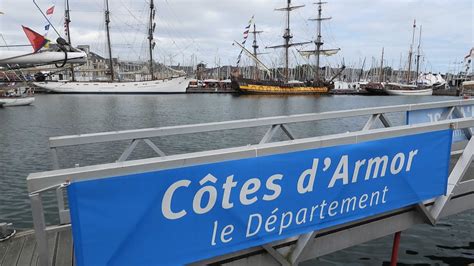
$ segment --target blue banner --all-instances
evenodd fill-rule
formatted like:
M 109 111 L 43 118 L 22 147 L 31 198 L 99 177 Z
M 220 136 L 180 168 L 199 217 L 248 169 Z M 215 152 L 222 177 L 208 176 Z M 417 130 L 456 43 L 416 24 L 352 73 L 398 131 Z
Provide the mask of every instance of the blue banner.
M 76 260 L 78 265 L 179 265 L 193 262 L 360 219 L 403 207 L 442 195 L 446 192 L 452 135 L 452 130 L 440 131 L 338 146 L 185 167 L 137 174 L 74 182 L 68 188 Z
M 450 108 L 433 108 L 431 109 L 425 109 L 419 110 L 407 111 L 407 124 L 409 125 L 423 123 L 431 122 L 435 122 L 440 120 L 442 116 L 448 113 Z M 474 106 L 470 105 L 458 107 L 460 111 L 462 116 L 451 115 L 446 118 L 448 119 L 467 117 L 474 117 Z M 466 141 L 467 139 L 465 135 L 462 130 L 453 130 L 453 142 Z

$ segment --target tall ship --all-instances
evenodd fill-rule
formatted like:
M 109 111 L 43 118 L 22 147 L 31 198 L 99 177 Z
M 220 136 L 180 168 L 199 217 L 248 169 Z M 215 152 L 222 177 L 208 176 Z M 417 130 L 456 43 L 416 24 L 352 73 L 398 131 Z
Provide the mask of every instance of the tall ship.
M 242 93 L 259 94 L 326 94 L 335 87 L 333 81 L 337 75 L 330 80 L 325 80 L 320 73 L 320 55 L 332 55 L 337 53 L 341 49 L 322 49 L 323 43 L 321 33 L 321 21 L 331 19 L 322 17 L 322 5 L 326 3 L 320 0 L 315 3 L 318 7 L 318 17 L 310 20 L 317 22 L 317 37 L 315 41 L 315 50 L 299 51 L 301 55 L 309 57 L 313 55 L 316 57 L 316 63 L 314 71 L 314 78 L 303 82 L 302 81 L 290 80 L 289 69 L 289 49 L 292 47 L 308 44 L 313 42 L 305 42 L 295 43 L 291 41 L 293 37 L 290 28 L 290 15 L 293 10 L 304 7 L 304 5 L 292 5 L 291 0 L 287 0 L 286 7 L 274 9 L 277 11 L 282 11 L 286 12 L 286 28 L 283 35 L 284 43 L 281 45 L 266 47 L 275 49 L 280 48 L 284 48 L 284 59 L 285 65 L 282 73 L 280 73 L 278 78 L 263 80 L 256 73 L 252 79 L 244 78 L 238 73 L 232 74 L 232 87 Z M 240 44 L 235 42 L 251 58 L 255 61 L 255 69 L 263 68 L 270 74 L 270 69 L 263 64 L 257 57 L 256 49 L 258 47 L 254 36 L 254 52 L 253 54 Z M 253 32 L 257 32 L 255 28 Z
M 176 72 L 177 74 L 165 79 L 156 79 L 154 70 L 153 51 L 155 45 L 154 36 L 155 25 L 154 20 L 156 10 L 155 9 L 154 1 L 150 0 L 149 9 L 148 37 L 149 59 L 149 73 L 152 80 L 138 81 L 119 81 L 115 78 L 110 37 L 110 33 L 109 26 L 110 20 L 109 1 L 105 0 L 105 25 L 107 41 L 108 55 L 108 65 L 110 76 L 110 80 L 105 82 L 91 81 L 77 82 L 74 78 L 74 68 L 71 66 L 71 81 L 46 81 L 45 76 L 40 76 L 34 84 L 39 87 L 54 93 L 66 93 L 107 94 L 140 94 L 149 93 L 153 94 L 168 93 L 185 93 L 189 83 L 189 80 L 184 72 Z M 70 45 L 71 42 L 69 31 L 69 24 L 70 20 L 69 11 L 69 2 L 66 0 L 65 23 L 66 34 Z
M 431 85 L 417 84 L 416 79 L 418 78 L 420 66 L 420 59 L 421 55 L 420 51 L 421 39 L 421 26 L 420 29 L 420 34 L 418 46 L 418 50 L 416 64 L 416 74 L 413 78 L 412 73 L 412 63 L 414 54 L 413 49 L 415 39 L 416 25 L 416 20 L 414 20 L 413 27 L 412 39 L 408 55 L 408 67 L 407 72 L 406 79 L 405 83 L 386 83 L 384 89 L 388 95 L 392 95 L 403 96 L 407 95 L 422 96 L 433 95 L 433 88 Z

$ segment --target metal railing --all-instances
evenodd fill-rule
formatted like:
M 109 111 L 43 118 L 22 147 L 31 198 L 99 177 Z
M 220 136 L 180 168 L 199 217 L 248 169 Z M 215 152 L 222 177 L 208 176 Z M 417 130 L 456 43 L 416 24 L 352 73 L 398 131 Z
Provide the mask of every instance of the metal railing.
M 456 113 L 458 117 L 463 117 L 462 111 L 457 108 L 474 104 L 474 100 L 457 100 L 453 101 L 448 101 L 414 104 L 401 105 L 338 111 L 259 118 L 209 123 L 155 128 L 106 132 L 55 137 L 49 138 L 49 145 L 52 159 L 53 169 L 60 169 L 60 166 L 56 149 L 72 146 L 100 143 L 123 141 L 131 141 L 116 161 L 121 162 L 126 161 L 141 141 L 151 148 L 156 156 L 164 157 L 166 155 L 151 138 L 210 132 L 237 129 L 242 129 L 268 126 L 268 129 L 260 141 L 260 144 L 270 142 L 275 134 L 281 129 L 284 134 L 293 141 L 297 136 L 290 130 L 289 124 L 355 117 L 368 116 L 366 123 L 362 126 L 361 130 L 370 130 L 378 120 L 386 127 L 393 126 L 386 114 L 393 113 L 438 108 L 448 108 L 449 111 L 442 115 L 441 120 L 448 118 L 451 114 Z M 70 222 L 69 212 L 65 203 L 64 194 L 61 187 L 56 190 L 59 219 L 61 224 L 66 224 Z
M 51 150 L 54 168 L 58 170 L 59 166 L 56 149 L 61 147 L 126 140 L 145 140 L 155 137 L 199 133 L 266 126 L 274 127 L 279 126 L 291 124 L 305 122 L 312 122 L 324 120 L 343 118 L 362 116 L 370 116 L 367 122 L 361 130 L 369 130 L 376 120 L 379 119 L 383 122 L 385 126 L 390 126 L 390 121 L 386 118 L 386 114 L 391 113 L 440 108 L 449 108 L 452 110 L 457 107 L 474 105 L 474 98 L 467 100 L 460 100 L 413 104 L 358 109 L 294 115 L 269 117 L 218 122 L 166 127 L 106 132 L 55 137 L 49 138 L 49 146 Z
M 28 189 L 30 194 L 35 232 L 42 265 L 49 265 L 45 220 L 41 197 L 42 192 L 57 189 L 58 205 L 61 224 L 70 223 L 69 211 L 65 208 L 63 190 L 70 182 L 165 169 L 244 158 L 249 158 L 294 151 L 354 143 L 446 129 L 462 129 L 469 141 L 463 150 L 455 152 L 461 155 L 449 177 L 447 196 L 439 197 L 428 210 L 424 202 L 416 206 L 427 222 L 434 224 L 449 201 L 456 186 L 462 178 L 470 164 L 474 153 L 474 141 L 470 140 L 472 135 L 470 128 L 474 127 L 474 118 L 447 119 L 452 113 L 462 117 L 461 106 L 474 105 L 474 100 L 462 100 L 370 108 L 310 114 L 293 115 L 190 125 L 88 134 L 50 138 L 50 144 L 55 170 L 47 172 L 30 174 L 27 179 Z M 157 137 L 255 127 L 267 126 L 268 129 L 258 144 L 214 150 L 175 155 L 166 155 L 150 138 Z M 125 140 L 132 141 L 116 162 L 60 170 L 56 150 L 61 147 Z M 359 131 L 299 139 L 291 131 L 289 124 L 352 117 L 369 116 L 366 122 Z M 442 121 L 413 125 L 393 126 L 387 117 L 387 113 L 411 111 L 434 108 L 448 108 L 441 116 Z M 139 141 L 144 141 L 155 152 L 158 157 L 146 159 L 127 161 Z M 306 234 L 297 239 L 295 251 L 290 257 L 292 263 L 298 262 L 308 243 L 314 238 L 314 234 Z M 263 248 L 282 264 L 285 264 L 272 245 L 265 245 Z M 286 141 L 270 142 L 279 129 L 291 140 Z M 372 128 L 379 119 L 385 128 Z

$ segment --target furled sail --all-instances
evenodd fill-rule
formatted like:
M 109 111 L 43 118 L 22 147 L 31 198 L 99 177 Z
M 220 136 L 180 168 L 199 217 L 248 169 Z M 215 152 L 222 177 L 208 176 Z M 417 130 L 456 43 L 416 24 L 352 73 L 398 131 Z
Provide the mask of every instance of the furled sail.
M 331 56 L 337 54 L 340 50 L 340 48 L 336 49 L 332 49 L 320 50 L 319 53 L 321 55 L 327 56 Z M 309 58 L 312 55 L 317 55 L 315 54 L 319 51 L 315 50 L 312 50 L 308 51 L 297 51 L 299 52 L 301 56 Z
M 290 43 L 286 44 L 273 46 L 268 46 L 264 48 L 268 49 L 281 48 L 294 46 L 298 46 L 305 45 L 311 43 L 312 43 L 312 41 L 308 41 L 306 42 Z
M 276 8 L 275 11 L 292 11 L 296 9 L 304 7 L 306 5 L 299 5 L 297 6 L 291 6 L 280 8 Z

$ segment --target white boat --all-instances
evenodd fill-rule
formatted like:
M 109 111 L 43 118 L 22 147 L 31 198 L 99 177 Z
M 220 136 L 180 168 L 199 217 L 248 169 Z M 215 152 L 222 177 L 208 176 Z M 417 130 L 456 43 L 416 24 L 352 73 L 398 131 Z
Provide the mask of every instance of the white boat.
M 387 83 L 384 87 L 383 89 L 386 93 L 390 95 L 405 96 L 409 95 L 418 96 L 423 96 L 432 95 L 433 93 L 433 88 L 431 87 L 422 87 L 414 85 L 410 85 L 397 83 Z
M 462 84 L 463 89 L 466 90 L 474 90 L 474 80 L 470 81 L 464 81 Z
M 87 56 L 85 52 L 75 49 L 65 47 L 65 44 L 56 44 L 63 49 L 61 51 L 47 50 L 42 49 L 47 42 L 44 36 L 26 27 L 23 28 L 34 50 L 33 53 L 25 50 L 11 50 L 9 46 L 6 46 L 7 50 L 0 50 L 0 65 L 9 69 L 12 64 L 17 68 L 32 66 L 54 64 L 77 63 L 81 64 L 86 62 Z M 63 39 L 58 38 L 58 41 Z
M 334 89 L 341 90 L 359 90 L 361 85 L 360 82 L 349 82 L 336 80 L 335 82 L 334 80 Z
M 423 73 L 421 74 L 420 74 L 416 82 L 417 85 L 426 86 L 426 87 L 431 86 L 434 88 L 440 88 L 445 87 L 446 83 L 446 80 L 440 75 L 442 74 Z
M 13 65 L 46 64 L 62 63 L 65 59 L 69 63 L 85 63 L 87 55 L 83 52 L 67 52 L 41 51 L 35 53 L 31 53 L 23 51 L 10 51 L 12 50 L 2 51 L 0 49 L 0 65 Z
M 163 79 L 148 81 L 124 82 L 85 82 L 57 81 L 34 82 L 35 85 L 48 91 L 55 93 L 68 93 L 77 94 L 81 93 L 90 94 L 155 94 L 178 93 L 185 93 L 189 83 L 189 79 L 184 76 L 179 77 L 175 77 L 167 79 Z
M 0 90 L 0 107 L 23 106 L 31 105 L 35 100 L 32 89 L 23 87 L 18 87 L 16 88 L 8 88 Z
M 31 105 L 35 100 L 35 98 L 31 96 L 26 96 L 28 97 L 0 97 L 0 106 L 5 107 L 20 106 L 24 106 Z

